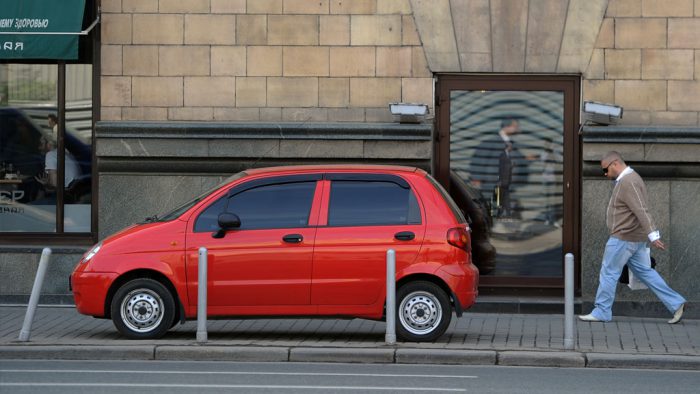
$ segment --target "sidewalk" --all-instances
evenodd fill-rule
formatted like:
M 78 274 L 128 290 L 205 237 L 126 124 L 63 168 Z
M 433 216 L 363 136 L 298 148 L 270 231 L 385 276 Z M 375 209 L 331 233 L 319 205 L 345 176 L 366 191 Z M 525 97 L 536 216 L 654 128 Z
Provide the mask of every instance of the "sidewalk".
M 384 341 L 385 323 L 364 320 L 314 319 L 208 320 L 208 341 L 205 345 L 196 343 L 196 320 L 175 326 L 163 339 L 142 341 L 127 340 L 120 336 L 110 321 L 79 315 L 73 307 L 39 306 L 33 323 L 30 342 L 17 342 L 26 310 L 25 306 L 0 306 L 0 358 L 99 359 L 213 360 L 242 361 L 362 362 L 369 363 L 418 363 L 579 367 L 678 369 L 700 370 L 700 320 L 685 319 L 677 325 L 668 325 L 665 319 L 626 317 L 616 317 L 612 323 L 588 323 L 576 321 L 574 351 L 566 351 L 563 346 L 564 316 L 549 314 L 511 314 L 467 313 L 461 318 L 454 318 L 446 334 L 438 341 L 430 343 L 414 343 L 400 342 L 393 346 L 387 346 Z

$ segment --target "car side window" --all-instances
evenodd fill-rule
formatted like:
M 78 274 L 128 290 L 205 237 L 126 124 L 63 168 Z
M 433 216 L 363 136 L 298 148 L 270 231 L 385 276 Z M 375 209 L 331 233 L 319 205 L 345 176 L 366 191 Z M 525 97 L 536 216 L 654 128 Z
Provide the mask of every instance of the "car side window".
M 232 195 L 228 194 L 214 202 L 200 214 L 195 223 L 194 232 L 207 232 L 219 230 L 218 215 L 224 212 L 229 212 L 238 215 L 241 221 L 241 230 L 303 227 L 307 226 L 316 185 L 315 181 L 265 185 L 244 190 Z
M 329 207 L 328 226 L 390 225 L 413 224 L 421 224 L 420 210 L 415 195 L 411 189 L 389 181 L 340 181 L 332 181 L 331 187 Z

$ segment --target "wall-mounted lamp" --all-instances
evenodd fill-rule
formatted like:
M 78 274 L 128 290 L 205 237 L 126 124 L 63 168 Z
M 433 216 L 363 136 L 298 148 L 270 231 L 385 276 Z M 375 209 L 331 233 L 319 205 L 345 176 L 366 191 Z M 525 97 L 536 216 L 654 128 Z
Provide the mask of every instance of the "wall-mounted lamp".
M 390 103 L 389 105 L 391 113 L 399 118 L 399 123 L 419 123 L 425 116 L 428 112 L 428 105 L 424 104 L 408 103 Z
M 606 125 L 617 124 L 622 117 L 623 112 L 623 108 L 615 105 L 589 101 L 584 101 L 583 112 L 583 120 L 599 124 Z

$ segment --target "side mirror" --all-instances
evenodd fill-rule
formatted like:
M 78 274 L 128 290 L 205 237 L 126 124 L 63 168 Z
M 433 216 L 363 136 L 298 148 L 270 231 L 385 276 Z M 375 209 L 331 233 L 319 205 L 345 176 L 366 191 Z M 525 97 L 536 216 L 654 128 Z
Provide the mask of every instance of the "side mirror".
M 218 215 L 218 222 L 219 230 L 213 233 L 212 236 L 214 238 L 224 238 L 226 231 L 241 227 L 241 222 L 239 216 L 233 213 L 225 212 Z

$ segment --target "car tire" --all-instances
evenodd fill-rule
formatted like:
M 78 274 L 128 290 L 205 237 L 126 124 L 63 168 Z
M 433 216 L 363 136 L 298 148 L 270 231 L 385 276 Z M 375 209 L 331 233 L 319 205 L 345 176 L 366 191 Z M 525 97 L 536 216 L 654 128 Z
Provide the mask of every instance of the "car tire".
M 121 334 L 131 339 L 154 339 L 162 337 L 171 327 L 174 321 L 176 304 L 172 294 L 163 284 L 155 280 L 146 278 L 141 278 L 127 282 L 119 288 L 112 299 L 111 308 L 111 315 L 114 325 Z
M 452 311 L 449 298 L 443 289 L 431 282 L 423 281 L 408 282 L 397 290 L 397 318 L 396 331 L 397 337 L 405 341 L 420 342 L 431 342 L 442 336 L 448 327 L 452 317 Z

